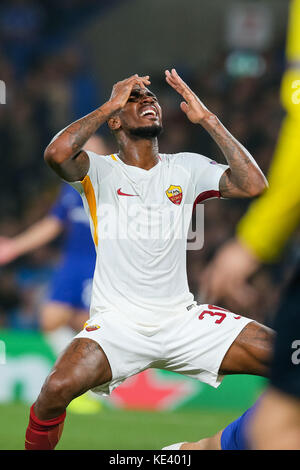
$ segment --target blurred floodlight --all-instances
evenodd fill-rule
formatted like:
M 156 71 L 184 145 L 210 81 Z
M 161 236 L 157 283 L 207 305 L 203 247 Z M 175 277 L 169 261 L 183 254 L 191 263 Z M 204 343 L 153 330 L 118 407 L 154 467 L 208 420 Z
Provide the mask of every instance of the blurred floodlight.
M 266 69 L 266 64 L 264 58 L 258 54 L 250 52 L 244 51 L 235 51 L 230 54 L 227 58 L 225 63 L 225 67 L 228 74 L 235 77 L 259 77 L 263 75 Z

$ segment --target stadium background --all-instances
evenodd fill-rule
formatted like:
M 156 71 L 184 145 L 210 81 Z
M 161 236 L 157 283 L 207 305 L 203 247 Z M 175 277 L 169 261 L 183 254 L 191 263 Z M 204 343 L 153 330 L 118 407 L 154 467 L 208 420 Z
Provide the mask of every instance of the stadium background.
M 270 165 L 283 113 L 279 99 L 279 88 L 284 66 L 284 52 L 288 6 L 287 0 L 241 1 L 154 0 L 150 3 L 143 0 L 49 0 L 42 2 L 31 0 L 1 1 L 0 14 L 0 78 L 6 85 L 6 104 L 0 104 L 0 142 L 2 161 L 0 181 L 0 236 L 14 236 L 46 214 L 57 194 L 60 182 L 44 163 L 43 152 L 52 136 L 70 122 L 91 111 L 109 97 L 113 83 L 134 73 L 151 75 L 152 88 L 158 96 L 164 112 L 164 130 L 160 143 L 160 151 L 169 153 L 185 150 L 198 152 L 224 162 L 216 146 L 203 130 L 189 123 L 179 108 L 179 99 L 164 81 L 164 70 L 174 66 L 212 111 L 216 113 L 231 133 L 250 150 L 265 173 Z M 170 373 L 149 371 L 127 381 L 102 403 L 102 411 L 94 415 L 69 414 L 59 449 L 119 449 L 160 448 L 166 444 L 182 440 L 197 440 L 221 428 L 253 402 L 263 388 L 265 381 L 252 377 L 228 377 L 218 391 Z M 39 331 L 39 311 L 51 274 L 60 254 L 60 240 L 1 268 L 0 303 L 0 339 L 4 342 L 6 355 L 0 358 L 0 416 L 9 426 L 0 432 L 0 449 L 22 449 L 29 404 L 33 402 L 54 360 L 53 352 Z M 247 209 L 248 201 L 210 201 L 205 208 L 205 242 L 202 251 L 188 253 L 188 271 L 190 287 L 197 298 L 199 290 L 199 276 L 203 267 L 222 243 L 234 234 L 235 226 Z M 284 281 L 285 265 L 295 254 L 296 247 L 291 241 L 281 262 L 261 269 L 254 281 L 260 295 L 256 305 L 244 314 L 270 325 L 281 287 Z M 99 133 L 113 152 L 115 146 L 105 126 Z

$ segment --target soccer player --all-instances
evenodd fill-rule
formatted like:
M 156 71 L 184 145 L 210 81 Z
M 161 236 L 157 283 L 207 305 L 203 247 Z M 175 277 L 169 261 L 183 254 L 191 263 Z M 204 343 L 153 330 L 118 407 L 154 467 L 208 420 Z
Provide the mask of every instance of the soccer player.
M 228 165 L 221 165 L 199 154 L 183 153 L 172 155 L 160 154 L 158 150 L 158 136 L 162 129 L 162 111 L 156 96 L 147 88 L 150 83 L 149 76 L 134 75 L 114 85 L 110 99 L 93 112 L 68 126 L 51 141 L 45 152 L 45 159 L 57 174 L 79 191 L 90 220 L 92 233 L 97 252 L 89 322 L 58 359 L 30 411 L 30 419 L 26 434 L 26 449 L 53 449 L 60 438 L 68 404 L 76 397 L 90 389 L 102 394 L 107 394 L 129 377 L 151 367 L 174 371 L 218 387 L 224 375 L 237 373 L 267 376 L 272 346 L 273 332 L 261 324 L 213 305 L 197 305 L 188 289 L 186 270 L 186 238 L 194 202 L 216 197 L 253 197 L 262 193 L 267 186 L 266 180 L 251 155 L 224 127 L 215 115 L 209 111 L 174 70 L 166 72 L 166 82 L 184 98 L 180 108 L 192 123 L 203 125 L 224 153 Z M 119 149 L 118 154 L 104 156 L 82 150 L 85 143 L 105 121 L 115 135 Z M 177 230 L 183 226 L 183 237 Z
M 287 66 L 281 85 L 281 101 L 287 113 L 282 125 L 268 178 L 270 185 L 269 190 L 250 206 L 248 211 L 238 224 L 236 237 L 225 244 L 204 271 L 202 287 L 207 296 L 214 302 L 224 298 L 245 308 L 255 297 L 255 291 L 247 281 L 265 263 L 276 262 L 280 257 L 289 238 L 300 225 L 300 175 L 299 166 L 300 144 L 299 138 L 300 120 L 300 106 L 299 95 L 300 73 L 299 69 L 300 53 L 300 0 L 292 0 L 290 6 L 286 52 Z M 274 327 L 277 332 L 269 387 L 261 399 L 249 424 L 252 449 L 300 449 L 300 355 L 299 351 L 300 339 L 300 269 L 298 261 L 291 279 L 283 294 L 275 319 Z

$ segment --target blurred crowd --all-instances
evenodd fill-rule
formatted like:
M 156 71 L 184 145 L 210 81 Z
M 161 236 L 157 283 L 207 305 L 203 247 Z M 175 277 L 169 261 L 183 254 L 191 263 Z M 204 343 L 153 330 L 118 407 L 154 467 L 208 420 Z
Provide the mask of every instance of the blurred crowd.
M 93 110 L 109 96 L 110 90 L 104 90 L 83 47 L 72 40 L 68 26 L 94 11 L 97 0 L 48 0 L 43 2 L 19 0 L 1 2 L 0 12 L 0 62 L 1 78 L 7 85 L 6 105 L 0 105 L 0 141 L 2 160 L 0 207 L 0 236 L 14 236 L 46 214 L 56 197 L 60 182 L 43 160 L 43 151 L 53 136 L 69 123 Z M 255 77 L 233 77 L 225 70 L 226 54 L 222 53 L 203 69 L 185 69 L 178 64 L 177 69 L 207 106 L 214 112 L 231 132 L 252 154 L 262 169 L 266 174 L 271 161 L 283 114 L 279 100 L 279 87 L 284 65 L 284 42 L 264 53 L 265 70 L 262 75 Z M 8 265 L 0 267 L 1 276 L 0 295 L 0 327 L 31 329 L 39 329 L 38 313 L 54 266 L 60 255 L 60 239 Z M 171 153 L 182 151 L 198 152 L 225 164 L 224 157 L 207 133 L 201 127 L 190 124 L 179 108 L 180 98 L 165 84 L 161 73 L 144 71 L 151 74 L 151 88 L 157 95 L 163 110 L 164 131 L 160 139 L 160 152 Z M 218 247 L 234 233 L 236 224 L 246 210 L 249 200 L 212 200 L 205 204 L 205 240 L 203 250 L 187 252 L 190 288 L 197 298 L 200 289 L 199 282 L 201 271 Z M 281 265 L 264 269 L 258 274 L 256 282 L 261 292 L 259 304 L 250 312 L 242 312 L 262 321 L 271 315 L 282 280 Z M 115 150 L 111 136 L 105 125 L 100 134 L 111 151 Z M 108 2 L 98 2 L 105 6 Z

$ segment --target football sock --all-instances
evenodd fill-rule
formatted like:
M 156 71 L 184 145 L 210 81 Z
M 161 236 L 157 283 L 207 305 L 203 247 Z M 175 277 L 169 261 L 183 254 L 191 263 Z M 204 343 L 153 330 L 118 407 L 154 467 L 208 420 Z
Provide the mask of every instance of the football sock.
M 57 444 L 61 436 L 64 424 L 64 421 L 66 416 L 66 412 L 55 418 L 47 420 L 41 420 L 37 418 L 34 412 L 34 405 L 32 405 L 30 409 L 30 413 L 29 424 L 26 431 L 25 444 L 25 450 L 53 450 Z

